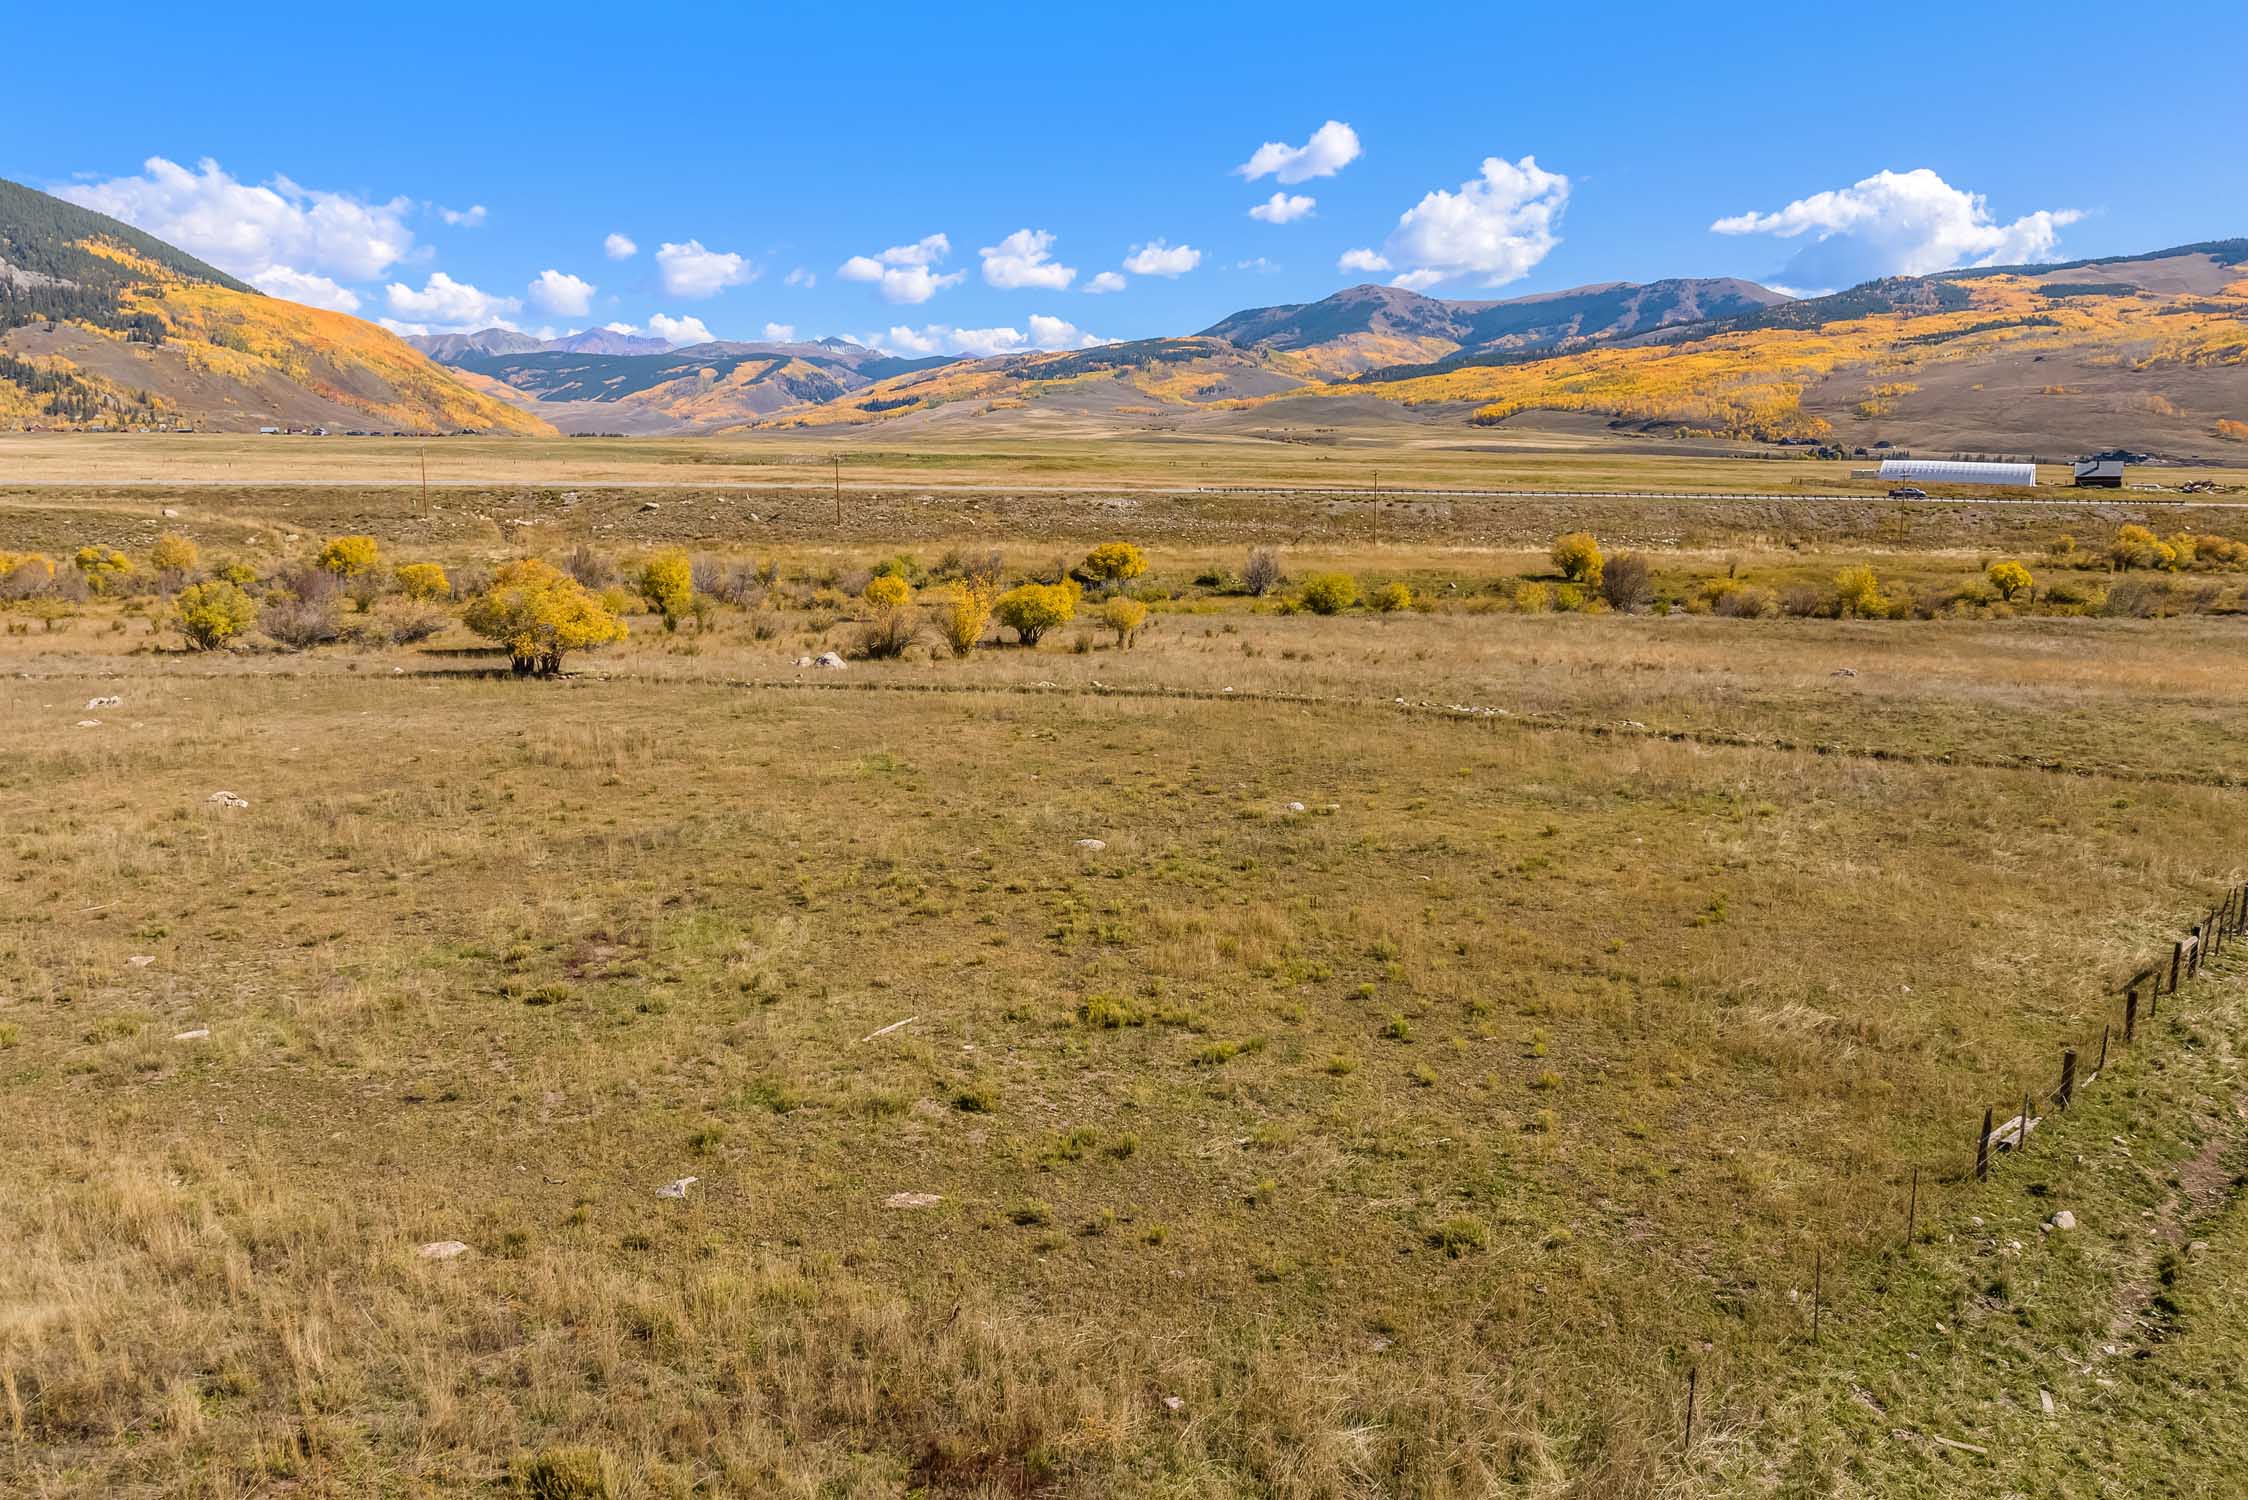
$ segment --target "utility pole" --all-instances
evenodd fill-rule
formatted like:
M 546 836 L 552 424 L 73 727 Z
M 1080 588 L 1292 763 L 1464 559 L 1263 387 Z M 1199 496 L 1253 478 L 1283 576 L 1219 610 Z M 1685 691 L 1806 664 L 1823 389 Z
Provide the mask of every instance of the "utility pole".
M 1378 469 L 1372 472 L 1373 516 L 1373 544 L 1378 548 L 1380 544 L 1380 507 L 1379 478 Z
M 418 448 L 420 463 L 423 510 L 425 516 L 429 510 L 429 494 L 426 453 L 426 446 Z
M 840 497 L 840 455 L 832 455 L 834 482 L 834 504 L 835 524 L 839 534 L 843 518 Z

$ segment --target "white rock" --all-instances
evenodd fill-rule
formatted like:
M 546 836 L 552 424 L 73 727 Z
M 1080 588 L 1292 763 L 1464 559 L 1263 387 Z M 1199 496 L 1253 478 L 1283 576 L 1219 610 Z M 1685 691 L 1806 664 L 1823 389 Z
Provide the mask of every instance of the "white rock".
M 250 805 L 248 801 L 229 791 L 222 790 L 212 793 L 207 801 L 214 804 L 234 808 L 246 808 Z
M 674 1181 L 658 1189 L 658 1196 L 675 1199 L 683 1199 L 687 1196 L 688 1188 L 700 1179 L 689 1176 Z
M 900 1209 L 924 1208 L 934 1206 L 942 1201 L 941 1195 L 919 1192 L 899 1192 L 891 1195 L 884 1200 L 883 1206 L 887 1208 Z
M 1089 852 L 1099 852 L 1104 850 L 1107 846 L 1104 840 L 1096 838 L 1080 838 L 1074 842 L 1077 849 Z
M 1181 1397 L 1166 1394 L 1162 1398 L 1162 1402 L 1168 1409 L 1175 1412 L 1183 1409 L 1185 1403 Z
M 660 508 L 657 502 L 649 501 L 643 503 L 639 509 L 644 513 L 657 511 Z
M 813 663 L 816 668 L 833 670 L 846 668 L 848 664 L 839 654 L 833 651 L 829 651 L 818 657 Z
M 465 1243 L 453 1240 L 446 1240 L 426 1244 L 421 1247 L 419 1253 L 421 1258 L 437 1260 L 454 1258 L 466 1252 L 469 1248 Z
M 2055 1213 L 2050 1221 L 2053 1229 L 2061 1231 L 2069 1231 L 2077 1228 L 2077 1220 L 2071 1211 L 2064 1209 Z
M 162 517 L 169 519 L 178 517 L 180 513 L 176 508 L 167 507 L 163 507 L 160 512 Z
M 155 962 L 154 957 L 149 955 L 133 955 L 128 958 L 127 963 L 134 967 L 145 967 Z
M 122 706 L 123 701 L 120 696 L 102 696 L 89 699 L 85 706 L 88 711 L 92 710 Z
M 101 721 L 91 718 L 79 720 L 76 727 L 84 728 L 100 727 Z
M 1292 801 L 1286 804 L 1285 810 L 1290 813 L 1302 813 L 1306 811 L 1306 804 L 1299 801 Z
M 2055 1416 L 2055 1403 L 2050 1391 L 2040 1388 L 2039 1397 L 2043 1414 L 2049 1418 Z
M 208 1027 L 199 1027 L 176 1033 L 174 1037 L 174 1041 L 191 1041 L 208 1039 L 212 1033 Z

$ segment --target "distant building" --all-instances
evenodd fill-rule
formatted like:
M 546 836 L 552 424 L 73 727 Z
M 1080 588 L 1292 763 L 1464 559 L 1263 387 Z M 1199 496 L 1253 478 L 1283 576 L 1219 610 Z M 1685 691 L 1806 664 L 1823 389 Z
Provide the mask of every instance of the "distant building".
M 1987 485 L 2033 487 L 2037 484 L 2036 466 L 2032 463 L 1977 462 L 1944 460 L 1888 459 L 1881 462 L 1878 477 L 1885 481 L 1920 484 Z
M 2119 458 L 2095 457 L 2077 460 L 2073 466 L 2074 484 L 2079 487 L 2102 487 L 2121 488 L 2124 484 L 2124 462 Z
M 265 425 L 267 426 L 261 426 L 258 430 L 260 434 L 271 435 L 280 434 L 283 430 L 277 426 Z

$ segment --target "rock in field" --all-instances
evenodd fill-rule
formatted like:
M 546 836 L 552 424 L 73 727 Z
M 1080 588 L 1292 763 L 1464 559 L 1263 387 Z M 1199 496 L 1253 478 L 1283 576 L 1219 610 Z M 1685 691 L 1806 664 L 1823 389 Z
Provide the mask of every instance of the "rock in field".
M 895 1209 L 911 1209 L 935 1206 L 942 1201 L 941 1195 L 921 1192 L 899 1192 L 891 1195 L 884 1200 L 883 1207 Z
M 232 808 L 246 808 L 250 805 L 247 799 L 242 798 L 230 791 L 221 790 L 215 792 L 206 800 L 210 803 Z
M 845 669 L 848 664 L 839 654 L 833 651 L 829 651 L 824 653 L 813 662 L 813 666 L 822 669 Z
M 673 1199 L 684 1199 L 687 1195 L 689 1187 L 698 1181 L 698 1177 L 688 1176 L 674 1181 L 658 1189 L 658 1196 Z
M 1082 851 L 1096 853 L 1105 850 L 1107 846 L 1104 840 L 1088 837 L 1075 840 L 1074 847 Z
M 447 1240 L 424 1244 L 419 1251 L 420 1258 L 437 1260 L 455 1258 L 470 1249 L 465 1243 L 454 1240 Z

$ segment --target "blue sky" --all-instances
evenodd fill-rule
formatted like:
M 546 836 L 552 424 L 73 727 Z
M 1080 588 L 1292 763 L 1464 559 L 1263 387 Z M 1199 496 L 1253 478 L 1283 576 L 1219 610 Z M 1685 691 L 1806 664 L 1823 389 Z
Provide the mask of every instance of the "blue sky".
M 2235 6 L 2060 4 L 1862 9 L 1821 20 L 1804 7 L 1337 7 L 544 7 L 503 13 L 399 3 L 378 15 L 229 8 L 224 19 L 111 38 L 137 61 L 97 75 L 82 20 L 55 5 L 25 9 L 10 24 L 11 85 L 0 173 L 117 212 L 274 291 L 414 328 L 633 326 L 682 338 L 846 335 L 909 351 L 995 349 L 1193 331 L 1240 307 L 1312 299 L 1359 280 L 1397 281 L 1448 297 L 1506 297 L 1605 280 L 1734 273 L 1803 291 L 1989 259 L 2069 258 L 2248 233 L 2248 163 L 2217 113 L 2239 94 L 2240 14 Z

